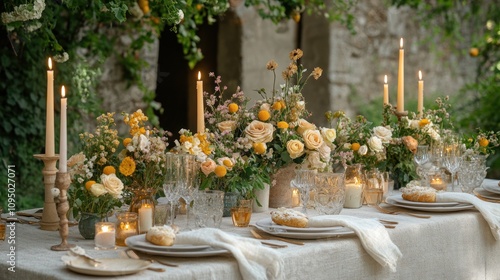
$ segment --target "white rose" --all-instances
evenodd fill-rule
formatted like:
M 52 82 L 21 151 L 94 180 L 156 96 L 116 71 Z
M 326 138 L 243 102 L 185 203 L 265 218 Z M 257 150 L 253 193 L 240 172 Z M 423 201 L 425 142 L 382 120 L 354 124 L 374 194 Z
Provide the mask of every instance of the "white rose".
M 418 129 L 420 126 L 420 121 L 418 120 L 408 120 L 408 126 L 413 129 Z
M 320 128 L 322 135 L 325 140 L 331 144 L 331 143 L 335 141 L 337 134 L 335 129 L 322 127 L 323 128 Z
M 383 149 L 384 149 L 382 144 L 382 140 L 376 136 L 372 136 L 367 142 L 371 150 L 378 153 L 383 151 Z
M 203 173 L 207 176 L 214 171 L 217 165 L 214 160 L 210 159 L 212 158 L 207 158 L 206 161 L 202 162 L 201 166 L 200 168 Z
M 234 121 L 228 120 L 230 121 L 223 121 L 217 124 L 218 129 L 222 132 L 227 132 L 234 131 L 236 128 L 236 122 Z
M 434 128 L 430 127 L 427 129 L 427 133 L 433 140 L 438 141 L 440 141 L 440 136 L 439 134 Z
M 389 143 L 392 137 L 392 131 L 382 126 L 378 126 L 373 129 L 373 131 L 375 136 L 379 137 L 382 141 L 382 143 Z
M 246 137 L 251 141 L 255 143 L 259 142 L 263 143 L 267 143 L 272 141 L 273 139 L 273 133 L 275 129 L 273 125 L 269 123 L 265 123 L 260 121 L 254 120 L 245 128 Z
M 317 152 L 310 152 L 307 157 L 307 160 L 311 169 L 317 169 L 321 170 L 325 168 L 326 167 L 326 163 L 321 161 L 320 154 Z
M 316 126 L 314 124 L 310 123 L 307 121 L 303 119 L 299 119 L 298 121 L 298 125 L 297 132 L 301 135 L 307 130 L 312 129 L 316 129 Z
M 142 133 L 139 137 L 138 141 L 139 147 L 142 152 L 147 152 L 149 151 L 150 143 L 149 139 L 144 135 Z M 134 137 L 135 139 L 135 136 Z
M 107 191 L 103 184 L 95 183 L 90 188 L 90 192 L 96 197 L 98 197 L 102 195 L 107 193 Z
M 352 143 L 344 143 L 343 148 L 347 150 L 350 150 L 352 145 L 350 144 Z
M 326 162 L 328 162 L 330 161 L 331 153 L 331 149 L 325 142 L 318 150 L 318 151 L 322 160 Z
M 368 147 L 366 145 L 362 145 L 358 150 L 358 153 L 363 156 L 367 154 L 368 150 Z
M 271 106 L 269 106 L 271 105 L 267 103 L 263 103 L 260 107 L 261 110 L 270 111 Z
M 124 186 L 122 182 L 115 174 L 111 174 L 107 175 L 102 173 L 101 177 L 101 181 L 107 192 L 111 194 L 114 198 L 120 198 L 122 197 L 122 193 Z
M 304 144 L 298 140 L 291 140 L 287 142 L 286 147 L 289 154 L 292 159 L 298 158 L 299 157 L 303 155 L 304 151 Z
M 319 130 L 314 129 L 309 129 L 304 132 L 303 136 L 305 145 L 308 149 L 315 150 L 319 149 L 323 144 L 324 143 L 323 138 Z

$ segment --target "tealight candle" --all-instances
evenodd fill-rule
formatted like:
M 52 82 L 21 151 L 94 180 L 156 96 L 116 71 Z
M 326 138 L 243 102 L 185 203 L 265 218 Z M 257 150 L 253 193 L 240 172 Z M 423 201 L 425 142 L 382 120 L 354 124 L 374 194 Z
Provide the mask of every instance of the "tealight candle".
M 153 209 L 151 205 L 149 204 L 143 204 L 138 211 L 139 229 L 139 233 L 144 233 L 148 231 L 153 225 Z
M 113 223 L 109 222 L 99 222 L 95 224 L 95 249 L 103 250 L 108 249 L 114 249 L 116 248 L 115 243 L 115 226 Z
M 362 206 L 363 198 L 363 185 L 360 183 L 349 183 L 345 185 L 345 197 L 344 208 L 358 208 Z

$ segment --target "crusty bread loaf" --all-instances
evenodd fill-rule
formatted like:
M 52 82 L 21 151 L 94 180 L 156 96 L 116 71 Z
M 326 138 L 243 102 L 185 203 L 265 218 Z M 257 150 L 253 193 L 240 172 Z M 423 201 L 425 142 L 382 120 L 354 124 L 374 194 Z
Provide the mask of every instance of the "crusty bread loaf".
M 409 186 L 399 189 L 401 190 L 403 199 L 411 201 L 420 202 L 435 202 L 436 200 L 436 189 L 435 189 L 431 187 L 426 187 L 414 185 L 409 185 Z
M 176 233 L 175 229 L 174 229 L 169 226 L 154 226 L 149 229 L 146 235 L 146 240 L 153 244 L 163 246 L 172 246 L 174 242 L 176 234 Z
M 283 207 L 271 212 L 271 217 L 273 222 L 279 225 L 288 226 L 292 227 L 303 228 L 307 227 L 308 223 L 308 219 L 306 215 L 301 212 L 291 209 L 283 208 Z

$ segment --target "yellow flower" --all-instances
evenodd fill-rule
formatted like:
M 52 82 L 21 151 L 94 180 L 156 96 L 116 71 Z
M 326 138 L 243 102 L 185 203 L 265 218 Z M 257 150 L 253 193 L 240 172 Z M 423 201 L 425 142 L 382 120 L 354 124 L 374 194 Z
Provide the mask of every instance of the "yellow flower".
M 322 71 L 322 68 L 318 67 L 315 67 L 312 73 L 314 79 L 317 80 L 321 77 L 322 73 L 323 69 Z
M 430 121 L 428 119 L 424 118 L 419 121 L 419 125 L 420 127 L 424 127 L 426 125 L 430 123 Z
M 289 54 L 290 60 L 295 61 L 296 61 L 302 57 L 303 55 L 303 51 L 300 49 L 296 49 L 292 51 Z
M 260 110 L 258 114 L 258 117 L 260 121 L 265 121 L 269 120 L 270 116 L 270 113 L 266 110 Z
M 290 126 L 289 125 L 288 123 L 284 121 L 281 121 L 277 123 L 277 127 L 281 129 L 286 129 Z
M 121 163 L 119 167 L 119 170 L 123 175 L 128 176 L 132 175 L 134 173 L 136 166 L 135 161 L 130 157 L 125 157 Z
M 108 175 L 117 173 L 116 172 L 116 171 L 114 167 L 112 166 L 106 166 L 103 170 L 103 174 Z
M 482 138 L 478 140 L 480 141 L 478 142 L 481 147 L 487 147 L 489 144 L 489 140 L 486 139 L 486 138 Z
M 229 159 L 224 159 L 223 161 L 223 165 L 229 168 L 233 167 L 233 164 L 231 160 Z
M 258 142 L 260 143 L 255 143 L 253 144 L 253 148 L 255 153 L 260 155 L 265 154 L 267 149 L 267 145 L 264 143 Z
M 220 178 L 225 176 L 227 173 L 226 167 L 225 167 L 221 165 L 220 165 L 215 168 L 214 172 L 216 175 L 216 176 Z
M 282 105 L 280 101 L 276 101 L 272 106 L 273 111 L 274 110 L 278 110 L 278 111 L 282 109 Z
M 236 103 L 232 103 L 228 105 L 228 110 L 230 113 L 234 113 L 238 111 L 239 107 Z
M 271 60 L 266 64 L 267 71 L 268 70 L 273 70 L 277 69 L 278 65 L 276 62 L 277 61 Z
M 360 147 L 360 144 L 356 142 L 354 143 L 352 143 L 351 148 L 351 150 L 356 151 L 358 151 Z
M 96 184 L 96 181 L 90 180 L 91 181 L 87 181 L 85 185 L 86 190 L 90 191 L 91 188 L 93 184 Z
M 126 138 L 123 140 L 123 144 L 126 148 L 132 141 L 132 139 L 130 138 Z

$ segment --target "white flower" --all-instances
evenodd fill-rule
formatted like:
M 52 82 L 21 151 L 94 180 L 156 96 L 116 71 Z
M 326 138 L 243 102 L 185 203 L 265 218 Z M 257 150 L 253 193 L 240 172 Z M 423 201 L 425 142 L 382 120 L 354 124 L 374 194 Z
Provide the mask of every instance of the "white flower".
M 343 148 L 347 150 L 350 150 L 352 145 L 350 144 L 352 143 L 344 143 Z
M 114 174 L 110 174 L 108 175 L 105 174 L 101 175 L 101 181 L 107 192 L 111 194 L 114 198 L 120 198 L 122 197 L 122 193 L 124 186 L 121 180 Z
M 45 4 L 44 0 L 35 0 L 33 4 L 22 4 L 18 6 L 14 7 L 13 12 L 5 12 L 1 14 L 3 24 L 8 24 L 12 22 L 21 21 L 25 21 L 37 19 L 40 19 L 45 8 Z
M 138 139 L 138 144 L 141 152 L 147 153 L 149 150 L 150 146 L 150 142 L 148 138 L 144 135 L 142 134 L 141 133 Z M 137 136 L 134 136 L 134 140 L 135 140 Z
M 384 148 L 382 144 L 382 140 L 376 136 L 373 136 L 369 138 L 367 142 L 371 150 L 378 153 L 383 151 Z
M 362 145 L 358 150 L 358 153 L 363 156 L 367 154 L 368 150 L 368 147 L 366 145 Z
M 318 150 L 319 153 L 322 160 L 326 162 L 328 162 L 330 161 L 331 153 L 331 149 L 325 142 Z
M 260 110 L 270 111 L 271 106 L 269 106 L 271 105 L 267 103 L 263 103 L 262 105 L 261 103 Z
M 90 191 L 94 196 L 98 197 L 107 193 L 107 191 L 103 184 L 95 183 L 90 187 Z
M 336 130 L 332 128 L 327 128 L 324 127 L 320 128 L 321 133 L 323 137 L 326 141 L 328 143 L 332 144 L 335 140 L 337 136 Z
M 178 22 L 177 20 L 176 24 L 182 23 L 181 22 L 184 18 L 184 13 L 183 11 L 179 9 L 178 12 Z
M 413 129 L 418 129 L 420 126 L 420 121 L 418 120 L 408 120 L 408 126 Z
M 326 167 L 326 163 L 321 161 L 321 160 L 319 152 L 312 152 L 308 153 L 307 159 L 310 168 L 315 169 L 321 170 L 325 168 Z
M 427 129 L 427 133 L 432 139 L 436 141 L 440 141 L 440 136 L 439 134 L 434 128 L 430 127 L 428 128 Z
M 65 53 L 55 55 L 53 58 L 56 62 L 63 63 L 67 61 L 68 61 L 69 57 L 68 53 L 67 52 L 63 52 Z
M 392 137 L 392 132 L 391 130 L 386 128 L 387 127 L 380 126 L 378 126 L 373 129 L 374 135 L 381 139 L 382 141 L 382 143 L 389 143 Z

